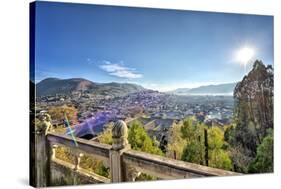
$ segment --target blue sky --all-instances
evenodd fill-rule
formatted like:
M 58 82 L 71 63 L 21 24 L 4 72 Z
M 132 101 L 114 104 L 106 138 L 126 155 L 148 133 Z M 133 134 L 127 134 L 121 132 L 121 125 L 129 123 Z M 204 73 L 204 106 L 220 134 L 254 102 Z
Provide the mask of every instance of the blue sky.
M 37 2 L 36 13 L 36 39 L 35 50 L 36 54 L 35 78 L 36 82 L 48 77 L 69 78 L 79 77 L 88 79 L 95 82 L 127 82 L 140 84 L 146 87 L 163 91 L 186 87 L 194 87 L 202 85 L 233 82 L 241 80 L 245 73 L 243 65 L 237 61 L 237 53 L 241 48 L 246 47 L 253 49 L 255 53 L 253 59 L 260 59 L 266 64 L 273 64 L 273 17 L 267 16 L 214 13 L 202 12 L 136 8 L 74 4 Z M 250 70 L 250 63 L 246 69 Z

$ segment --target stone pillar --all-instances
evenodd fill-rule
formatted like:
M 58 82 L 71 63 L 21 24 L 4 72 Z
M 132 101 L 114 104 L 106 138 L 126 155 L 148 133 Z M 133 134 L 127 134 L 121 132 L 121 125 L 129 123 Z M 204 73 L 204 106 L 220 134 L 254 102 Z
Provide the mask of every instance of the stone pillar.
M 46 139 L 45 133 L 44 133 L 37 131 L 36 133 L 35 140 L 36 144 L 35 142 L 36 150 L 35 148 L 36 154 L 35 162 L 36 176 L 36 187 L 45 187 L 47 186 L 46 177 L 46 171 L 47 159 L 46 142 L 45 137 Z
M 35 162 L 36 178 L 36 187 L 45 187 L 49 185 L 50 167 L 50 162 L 52 153 L 52 149 L 50 149 L 49 142 L 48 144 L 46 133 L 50 124 L 50 122 L 49 115 L 45 114 L 40 115 L 40 123 L 39 123 L 34 127 L 36 127 L 35 132 L 35 149 L 36 155 Z
M 50 156 L 48 141 L 46 140 L 46 136 L 44 131 L 42 132 L 37 131 L 36 134 L 35 138 L 36 144 L 35 142 L 36 150 L 35 148 L 36 154 L 35 164 L 36 166 L 36 186 L 39 187 L 46 187 L 48 182 L 49 176 L 49 154 Z
M 125 181 L 126 178 L 125 173 L 124 166 L 122 162 L 122 155 L 126 150 L 130 149 L 130 145 L 129 145 L 127 140 L 128 134 L 128 129 L 126 124 L 124 121 L 118 120 L 114 125 L 112 129 L 112 148 L 110 151 L 110 162 L 111 178 L 111 182 L 115 183 Z

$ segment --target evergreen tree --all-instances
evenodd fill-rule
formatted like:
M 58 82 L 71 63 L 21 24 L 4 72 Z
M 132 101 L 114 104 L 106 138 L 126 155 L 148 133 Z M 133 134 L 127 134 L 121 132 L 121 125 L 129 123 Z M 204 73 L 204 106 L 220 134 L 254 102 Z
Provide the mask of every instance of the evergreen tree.
M 185 161 L 200 164 L 204 164 L 204 155 L 205 153 L 203 133 L 204 133 L 204 125 L 200 124 L 196 121 L 191 118 L 187 118 L 183 123 L 183 125 L 181 128 L 182 137 L 186 140 L 186 145 L 183 151 L 181 159 Z
M 190 119 L 186 119 L 181 128 L 182 136 L 186 141 L 186 145 L 183 151 L 182 156 L 182 160 L 193 163 L 201 164 L 205 165 L 206 160 L 205 157 L 205 150 L 206 146 L 203 144 L 205 143 L 204 138 L 204 129 L 208 128 L 205 124 L 201 124 L 197 121 Z M 230 170 L 232 169 L 232 162 L 227 151 L 225 146 L 227 146 L 224 140 L 224 131 L 218 127 L 213 127 L 208 130 L 208 148 L 208 165 L 212 167 Z
M 209 157 L 209 166 L 222 169 L 231 170 L 232 168 L 232 162 L 227 151 L 225 150 L 224 149 L 225 142 L 224 139 L 224 135 L 223 130 L 217 127 L 213 127 L 208 130 L 208 137 Z
M 186 145 L 186 141 L 187 140 L 183 139 L 181 131 L 182 123 L 178 123 L 180 124 L 173 124 L 169 131 L 169 138 L 167 148 L 166 156 L 170 158 L 177 159 L 181 159 L 183 152 L 184 149 Z
M 264 138 L 262 142 L 258 147 L 257 150 L 257 154 L 254 160 L 249 166 L 249 172 L 252 173 L 258 173 L 273 172 L 273 136 L 270 134 Z
M 160 149 L 147 134 L 141 123 L 137 121 L 134 121 L 130 126 L 128 134 L 128 138 L 129 144 L 130 144 L 132 149 L 150 153 L 152 154 L 163 155 L 163 153 Z

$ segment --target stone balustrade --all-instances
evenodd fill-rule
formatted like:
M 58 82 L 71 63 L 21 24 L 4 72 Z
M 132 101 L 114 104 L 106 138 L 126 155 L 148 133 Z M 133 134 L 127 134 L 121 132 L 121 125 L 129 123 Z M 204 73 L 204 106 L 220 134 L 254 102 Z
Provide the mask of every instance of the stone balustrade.
M 113 141 L 112 145 L 103 144 L 88 140 L 77 138 L 76 139 L 78 145 L 76 145 L 70 136 L 48 133 L 46 136 L 44 132 L 37 133 L 37 144 L 36 163 L 37 186 L 70 185 L 96 183 L 103 183 L 135 181 L 136 177 L 140 175 L 140 173 L 145 173 L 156 177 L 160 179 L 174 179 L 200 177 L 211 176 L 226 176 L 239 175 L 239 173 L 232 172 L 200 165 L 172 159 L 160 156 L 137 151 L 130 149 L 130 145 L 127 140 L 127 126 L 125 122 L 121 121 L 117 121 L 112 128 Z M 90 155 L 96 159 L 101 160 L 105 166 L 110 167 L 110 178 L 106 178 L 84 169 L 80 167 L 81 159 L 85 154 Z M 74 164 L 69 163 L 56 158 L 56 150 L 58 146 L 62 146 L 70 148 L 75 158 Z

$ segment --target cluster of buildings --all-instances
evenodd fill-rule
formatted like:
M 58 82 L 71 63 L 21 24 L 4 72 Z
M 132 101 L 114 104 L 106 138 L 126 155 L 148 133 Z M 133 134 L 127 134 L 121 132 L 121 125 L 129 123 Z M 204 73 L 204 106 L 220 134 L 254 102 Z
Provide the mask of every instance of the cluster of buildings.
M 58 106 L 64 104 L 74 105 L 78 111 L 78 122 L 83 123 L 87 118 L 94 117 L 101 112 L 111 112 L 113 117 L 116 119 L 122 119 L 129 123 L 134 120 L 142 122 L 149 135 L 165 143 L 165 138 L 167 138 L 169 128 L 174 124 L 190 116 L 196 117 L 196 119 L 210 126 L 215 125 L 225 125 L 231 122 L 233 110 L 233 98 L 230 96 L 182 96 L 149 90 L 144 90 L 144 91 L 132 93 L 122 96 L 98 95 L 80 92 L 76 92 L 69 95 L 60 95 L 37 98 L 37 106 L 39 109 L 43 109 L 49 106 Z

